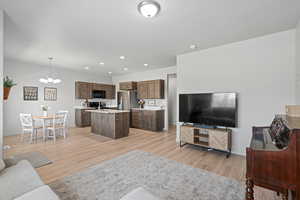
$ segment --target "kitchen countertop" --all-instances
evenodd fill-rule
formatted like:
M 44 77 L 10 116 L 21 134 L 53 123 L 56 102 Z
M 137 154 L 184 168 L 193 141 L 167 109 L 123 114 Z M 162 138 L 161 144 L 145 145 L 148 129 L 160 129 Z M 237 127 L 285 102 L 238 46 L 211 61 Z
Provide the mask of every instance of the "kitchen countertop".
M 86 109 L 95 110 L 97 108 L 92 107 L 78 106 L 73 107 L 76 109 Z
M 96 110 L 89 110 L 86 112 L 101 113 L 113 114 L 120 113 L 128 113 L 131 111 L 127 110 L 120 110 L 106 109 L 100 109 L 100 110 L 98 109 Z
M 156 111 L 163 110 L 165 109 L 157 108 L 130 108 L 133 110 L 145 110 Z

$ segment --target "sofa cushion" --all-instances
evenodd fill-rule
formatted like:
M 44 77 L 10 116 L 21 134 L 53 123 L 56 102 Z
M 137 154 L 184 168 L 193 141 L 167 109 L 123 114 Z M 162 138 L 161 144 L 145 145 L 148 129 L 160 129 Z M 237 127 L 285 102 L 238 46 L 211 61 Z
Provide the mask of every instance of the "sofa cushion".
M 156 197 L 152 194 L 143 188 L 141 187 L 138 188 L 132 191 L 120 199 L 123 200 L 158 200 L 160 199 Z
M 26 193 L 39 187 L 44 185 L 36 171 L 34 169 L 28 161 L 24 160 L 23 160 L 18 163 L 18 164 L 5 169 L 0 172 L 0 199 L 2 199 L 9 200 L 14 199 Z
M 5 164 L 3 160 L 0 158 L 0 172 L 5 168 Z
M 14 200 L 59 200 L 58 196 L 51 190 L 49 186 L 45 185 L 28 192 Z

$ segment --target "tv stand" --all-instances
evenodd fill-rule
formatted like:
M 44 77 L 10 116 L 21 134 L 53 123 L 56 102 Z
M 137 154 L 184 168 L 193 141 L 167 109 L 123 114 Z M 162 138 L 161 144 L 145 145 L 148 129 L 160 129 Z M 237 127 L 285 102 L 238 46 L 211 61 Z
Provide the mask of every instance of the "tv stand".
M 206 148 L 224 152 L 228 155 L 225 156 L 228 158 L 231 154 L 231 138 L 232 130 L 227 128 L 206 128 L 196 127 L 189 125 L 182 125 L 180 129 L 180 147 L 184 146 L 186 144 L 190 144 Z

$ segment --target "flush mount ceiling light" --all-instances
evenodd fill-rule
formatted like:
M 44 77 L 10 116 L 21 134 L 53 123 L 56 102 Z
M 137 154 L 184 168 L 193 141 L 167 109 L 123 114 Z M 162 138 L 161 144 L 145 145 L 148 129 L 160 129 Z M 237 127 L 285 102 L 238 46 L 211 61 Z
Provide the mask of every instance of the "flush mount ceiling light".
M 148 64 L 144 64 L 145 68 L 146 67 L 150 66 Z
M 111 73 L 113 72 L 108 72 L 109 75 L 113 74 Z
M 103 62 L 98 63 L 101 65 L 102 65 L 106 64 Z
M 156 16 L 159 12 L 161 7 L 160 8 L 160 4 L 155 1 L 151 0 L 147 0 L 140 2 L 138 5 L 138 10 L 144 17 L 148 18 L 152 18 Z
M 196 49 L 197 47 L 197 45 L 193 44 L 191 46 L 190 44 L 190 49 Z
M 86 70 L 89 70 L 89 67 L 87 66 L 83 68 Z
M 123 68 L 124 71 L 128 71 L 128 68 L 126 67 Z
M 123 60 L 125 59 L 125 56 L 120 56 L 120 59 Z
M 57 84 L 61 82 L 61 79 L 54 78 L 54 72 L 52 64 L 53 57 L 48 57 L 50 69 L 50 72 L 48 76 L 44 78 L 40 78 L 39 81 L 42 83 L 48 84 L 49 83 Z

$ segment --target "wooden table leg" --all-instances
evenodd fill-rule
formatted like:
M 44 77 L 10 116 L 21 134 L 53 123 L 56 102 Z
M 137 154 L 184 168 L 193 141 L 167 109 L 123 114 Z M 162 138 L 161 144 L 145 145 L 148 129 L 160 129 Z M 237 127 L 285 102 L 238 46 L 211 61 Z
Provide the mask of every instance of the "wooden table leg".
M 282 200 L 288 200 L 288 190 L 286 190 L 282 195 Z
M 254 189 L 253 191 L 254 186 L 253 181 L 251 179 L 247 179 L 246 182 L 246 198 L 244 199 L 249 200 L 254 200 Z

